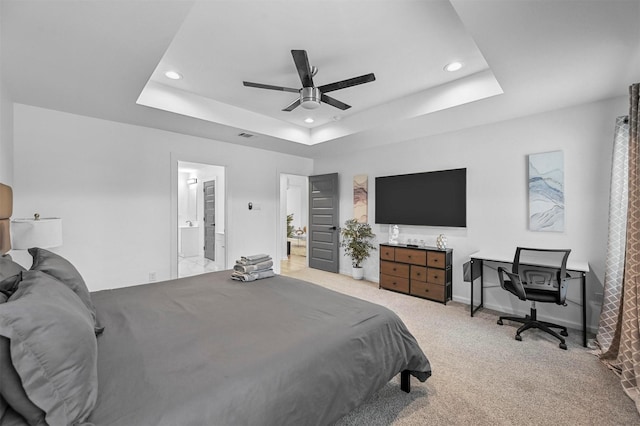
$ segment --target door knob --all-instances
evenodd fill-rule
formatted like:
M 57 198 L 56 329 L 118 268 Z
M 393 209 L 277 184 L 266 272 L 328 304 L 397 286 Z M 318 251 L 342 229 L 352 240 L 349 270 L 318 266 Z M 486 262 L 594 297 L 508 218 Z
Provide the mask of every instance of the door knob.
M 328 229 L 332 230 L 337 230 L 337 227 L 335 226 L 333 226 Z

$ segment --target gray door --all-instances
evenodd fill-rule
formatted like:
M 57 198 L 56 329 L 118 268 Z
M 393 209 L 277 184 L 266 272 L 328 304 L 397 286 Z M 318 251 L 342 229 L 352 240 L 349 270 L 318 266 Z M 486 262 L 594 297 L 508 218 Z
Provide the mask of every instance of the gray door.
M 338 229 L 339 211 L 338 184 L 338 173 L 309 177 L 309 231 L 308 235 L 309 251 L 309 267 L 336 273 L 339 269 L 339 233 Z
M 204 204 L 204 257 L 213 261 L 215 260 L 215 181 L 208 181 L 203 182 Z

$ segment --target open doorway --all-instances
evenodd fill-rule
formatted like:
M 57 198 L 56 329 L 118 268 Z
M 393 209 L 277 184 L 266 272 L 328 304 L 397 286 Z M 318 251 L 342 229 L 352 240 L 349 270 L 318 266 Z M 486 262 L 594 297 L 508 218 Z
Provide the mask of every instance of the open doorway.
M 308 244 L 307 246 L 308 224 L 308 178 L 304 176 L 288 174 L 280 174 L 281 202 L 281 223 L 286 223 L 282 237 L 282 251 L 283 255 L 280 266 L 282 272 L 291 271 L 301 269 L 307 267 Z
M 221 270 L 225 269 L 226 262 L 225 233 L 225 167 L 184 161 L 177 161 L 177 277 L 183 277 Z

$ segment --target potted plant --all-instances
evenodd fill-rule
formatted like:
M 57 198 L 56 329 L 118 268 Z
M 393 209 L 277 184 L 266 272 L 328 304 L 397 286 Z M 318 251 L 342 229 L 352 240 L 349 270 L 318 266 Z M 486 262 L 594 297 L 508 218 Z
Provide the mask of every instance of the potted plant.
M 371 226 L 367 223 L 360 223 L 355 219 L 350 219 L 345 222 L 344 226 L 340 231 L 342 238 L 341 245 L 345 250 L 345 254 L 351 258 L 352 262 L 352 275 L 354 279 L 363 279 L 364 273 L 362 266 L 362 262 L 370 256 L 371 250 L 377 250 L 371 241 L 376 237 L 372 231 Z

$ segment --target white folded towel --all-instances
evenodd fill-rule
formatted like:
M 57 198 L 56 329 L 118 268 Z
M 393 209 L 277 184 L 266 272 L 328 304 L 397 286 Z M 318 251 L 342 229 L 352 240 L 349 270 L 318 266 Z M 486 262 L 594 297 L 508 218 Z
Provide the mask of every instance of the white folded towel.
M 256 264 L 246 265 L 238 264 L 234 265 L 234 270 L 243 273 L 247 273 L 257 271 L 265 270 L 270 268 L 274 265 L 272 260 L 267 260 L 269 261 L 264 261 Z
M 268 255 L 264 254 L 257 254 L 259 255 L 246 256 L 242 256 L 241 259 L 237 260 L 235 264 L 242 265 L 253 265 L 258 264 L 262 262 L 268 261 L 273 259 Z
M 241 259 L 248 261 L 255 261 L 260 260 L 264 258 L 269 258 L 271 257 L 267 254 L 256 254 L 254 255 L 246 256 L 242 256 Z
M 247 273 L 243 273 L 234 270 L 231 277 L 232 279 L 240 281 L 248 282 L 275 276 L 274 270 L 270 269 L 265 270 Z

